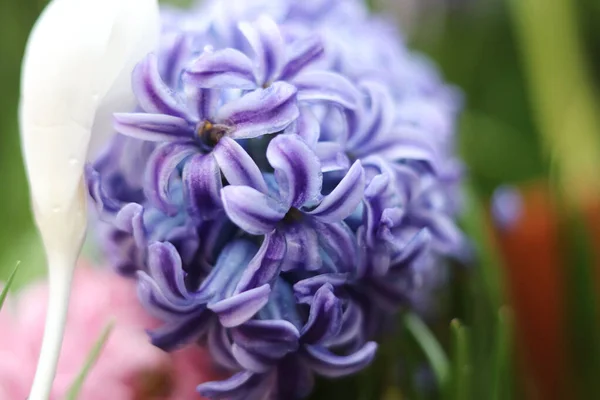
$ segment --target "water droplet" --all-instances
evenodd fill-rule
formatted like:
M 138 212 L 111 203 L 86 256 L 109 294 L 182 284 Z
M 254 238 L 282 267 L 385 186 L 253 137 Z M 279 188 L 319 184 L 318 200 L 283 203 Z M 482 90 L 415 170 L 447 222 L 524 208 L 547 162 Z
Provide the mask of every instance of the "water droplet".
M 53 212 L 55 213 L 59 213 L 61 210 L 62 209 L 58 206 L 57 206 L 53 208 L 52 211 Z
M 77 165 L 79 162 L 77 158 L 73 157 L 69 159 L 69 164 L 73 166 Z

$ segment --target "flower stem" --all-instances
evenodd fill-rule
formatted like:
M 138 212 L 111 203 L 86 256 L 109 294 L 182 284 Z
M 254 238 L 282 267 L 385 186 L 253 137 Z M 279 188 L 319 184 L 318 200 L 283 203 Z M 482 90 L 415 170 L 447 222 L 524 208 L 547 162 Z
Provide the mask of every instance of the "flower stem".
M 44 335 L 39 359 L 33 384 L 28 400 L 45 400 L 49 399 L 61 349 L 68 307 L 68 303 L 71 291 L 71 282 L 76 258 L 66 257 L 62 254 L 48 254 L 49 266 L 49 296 Z

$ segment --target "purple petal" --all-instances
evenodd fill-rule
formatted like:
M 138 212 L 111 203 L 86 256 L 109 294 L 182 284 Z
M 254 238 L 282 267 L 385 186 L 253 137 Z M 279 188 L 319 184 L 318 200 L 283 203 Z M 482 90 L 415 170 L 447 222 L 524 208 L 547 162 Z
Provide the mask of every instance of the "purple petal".
M 132 236 L 138 249 L 143 249 L 147 247 L 147 235 L 144 223 L 144 208 L 140 205 L 136 203 L 130 203 L 123 207 L 118 213 L 115 220 L 115 225 L 118 229 L 128 233 Z
M 194 110 L 194 115 L 197 121 L 201 121 L 212 120 L 216 114 L 221 98 L 219 90 L 209 89 L 204 89 L 197 86 L 186 83 L 184 88 L 189 109 Z
M 357 208 L 363 197 L 365 185 L 365 175 L 361 163 L 357 160 L 334 190 L 328 195 L 324 197 L 321 203 L 313 210 L 308 213 L 321 220 L 328 223 L 339 222 L 346 218 Z
M 254 316 L 268 301 L 271 290 L 269 284 L 264 285 L 235 295 L 218 302 L 209 304 L 208 308 L 217 314 L 222 325 L 227 328 L 238 326 L 244 323 Z
M 362 148 L 361 154 L 376 154 L 380 157 L 395 161 L 400 160 L 416 160 L 426 162 L 435 170 L 438 168 L 438 158 L 435 144 L 432 138 L 427 136 L 427 132 L 411 127 L 405 126 L 393 130 L 387 135 Z
M 250 390 L 250 388 L 257 384 L 256 380 L 259 379 L 257 375 L 251 372 L 246 371 L 235 374 L 226 380 L 207 382 L 202 384 L 197 387 L 197 390 L 202 397 L 219 400 L 222 399 L 235 399 L 239 398 Z
M 203 335 L 209 327 L 208 322 L 211 317 L 211 313 L 204 310 L 194 316 L 177 321 L 170 321 L 161 328 L 149 332 L 152 344 L 166 351 L 172 351 L 189 344 Z
M 193 140 L 194 130 L 187 121 L 183 118 L 160 114 L 130 113 L 114 113 L 113 127 L 118 133 L 141 140 L 157 142 L 170 141 L 177 141 L 184 142 Z
M 312 111 L 309 107 L 300 107 L 300 114 L 295 123 L 291 125 L 287 133 L 296 134 L 302 138 L 307 143 L 310 148 L 314 148 L 316 146 L 320 136 L 320 126 L 319 121 Z
M 285 204 L 289 204 L 293 207 L 299 207 L 308 202 L 316 201 L 320 196 L 322 184 L 322 176 L 320 163 L 316 155 L 300 137 L 295 135 L 279 135 L 271 141 L 267 149 L 266 155 L 269 162 L 274 169 L 281 195 L 285 199 Z
M 176 321 L 192 317 L 206 308 L 204 302 L 187 299 L 179 299 L 168 293 L 164 286 L 160 286 L 145 272 L 141 271 L 137 271 L 137 294 L 140 302 L 151 315 L 163 321 Z
M 253 258 L 245 269 L 243 274 L 238 283 L 235 292 L 237 294 L 267 284 L 272 285 L 280 270 L 282 261 L 286 253 L 286 243 L 283 235 L 277 232 L 273 232 L 265 237 L 262 245 L 257 253 Z
M 350 163 L 349 159 L 345 153 L 343 146 L 339 143 L 335 142 L 318 142 L 314 148 L 314 150 L 321 163 L 321 168 L 322 172 L 327 172 L 345 170 L 350 167 Z
M 280 359 L 289 353 L 297 350 L 299 345 L 299 332 L 290 322 L 282 320 L 252 320 L 236 328 L 232 329 L 231 333 L 234 344 L 232 348 L 232 352 L 238 362 L 241 366 L 254 372 L 264 372 L 271 367 Z
M 239 369 L 239 366 L 232 354 L 231 343 L 231 339 L 229 338 L 228 329 L 223 327 L 217 323 L 212 323 L 208 331 L 207 338 L 207 347 L 209 350 L 212 357 L 216 364 L 223 368 L 231 370 Z
M 205 51 L 195 60 L 191 64 L 184 72 L 184 82 L 188 85 L 194 85 L 201 88 L 216 89 L 232 88 L 243 89 L 252 89 L 256 87 L 255 79 L 253 70 L 252 61 L 244 54 L 237 50 L 230 48 L 216 51 Z
M 162 243 L 158 242 L 150 245 L 148 249 L 148 271 L 150 275 L 158 285 L 163 289 L 163 293 L 174 302 L 176 302 L 186 297 L 188 292 L 185 285 L 183 267 L 182 269 L 181 260 L 176 248 L 170 243 Z
M 359 350 L 354 353 L 347 356 L 340 356 L 332 353 L 328 350 L 324 348 L 316 346 L 305 346 L 306 353 L 305 356 L 312 369 L 318 374 L 328 378 L 337 378 L 353 374 L 360 371 L 368 366 L 374 358 L 377 348 L 377 344 L 373 342 L 368 342 Z
M 231 138 L 223 137 L 214 149 L 213 154 L 224 176 L 231 185 L 242 186 L 248 186 L 264 193 L 268 193 L 268 189 L 261 172 L 259 168 L 254 161 L 248 154 L 241 145 Z
M 87 164 L 85 168 L 85 177 L 87 182 L 89 195 L 95 204 L 97 211 L 101 218 L 107 213 L 111 215 L 121 210 L 122 204 L 111 196 L 108 195 L 105 191 L 102 184 L 102 179 L 98 171 L 91 165 Z
M 274 230 L 277 223 L 283 219 L 288 210 L 282 204 L 270 197 L 250 187 L 244 186 L 227 186 L 221 190 L 221 195 L 226 213 L 231 220 L 242 229 L 251 234 L 258 235 L 270 233 Z
M 265 16 L 261 16 L 253 23 L 240 23 L 240 29 L 250 44 L 254 51 L 257 63 L 257 79 L 259 86 L 271 83 L 280 75 L 284 58 L 284 42 L 278 27 L 276 23 L 270 18 Z
M 340 332 L 333 338 L 327 342 L 327 346 L 343 346 L 352 343 L 360 342 L 364 326 L 363 327 L 364 319 L 363 312 L 360 306 L 351 301 L 347 303 L 342 319 Z
M 313 35 L 304 39 L 296 41 L 292 46 L 288 55 L 286 63 L 281 74 L 281 80 L 287 80 L 292 79 L 302 70 L 322 57 L 324 53 L 324 47 L 321 38 L 317 35 Z
M 432 245 L 436 247 L 439 251 L 449 254 L 451 254 L 459 251 L 463 242 L 463 234 L 454 221 L 448 216 L 442 213 L 428 212 L 424 212 L 414 215 L 416 216 L 411 215 L 411 221 L 416 222 L 418 226 L 427 227 L 433 238 Z
M 234 127 L 234 131 L 229 135 L 236 139 L 257 137 L 263 135 L 282 131 L 300 115 L 296 100 L 296 88 L 284 82 L 277 82 L 266 89 L 257 89 L 245 95 L 222 106 L 217 113 L 217 120 L 221 122 Z
M 336 271 L 341 272 L 353 272 L 358 257 L 357 244 L 355 236 L 351 229 L 345 223 L 341 222 L 339 223 L 316 223 L 315 228 L 318 234 L 320 246 L 324 249 L 331 260 Z
M 172 88 L 176 88 L 178 85 L 183 67 L 191 53 L 191 39 L 190 35 L 182 34 L 176 34 L 172 39 L 168 41 L 161 51 L 163 62 L 161 62 L 161 74 L 165 79 L 165 83 Z
M 176 98 L 175 93 L 165 84 L 160 76 L 158 68 L 158 63 L 156 55 L 150 54 L 135 67 L 132 76 L 132 87 L 140 107 L 147 113 L 156 114 L 163 114 L 176 117 L 185 118 L 187 114 L 185 105 L 181 100 Z
M 311 304 L 309 316 L 308 320 L 301 332 L 302 342 L 309 344 L 322 344 L 339 333 L 342 325 L 342 308 L 340 300 L 333 293 L 334 288 L 329 284 L 324 284 L 316 293 Z
M 319 270 L 322 265 L 321 255 L 319 253 L 319 247 L 318 238 L 315 230 L 310 227 L 300 223 L 301 224 L 294 224 L 285 230 L 285 236 L 287 247 L 287 252 L 285 256 L 285 261 L 282 267 L 283 271 L 288 271 L 300 268 L 311 271 Z
M 189 211 L 192 216 L 202 219 L 211 219 L 215 217 L 222 208 L 222 202 L 220 196 L 220 190 L 222 189 L 221 174 L 215 158 L 211 155 L 196 154 L 187 161 L 183 169 L 182 178 L 185 190 Z
M 299 281 L 294 286 L 294 293 L 299 302 L 305 303 L 305 300 L 314 296 L 318 289 L 327 284 L 335 288 L 342 287 L 348 283 L 348 275 L 341 273 L 336 273 L 332 274 L 322 274 Z
M 318 102 L 322 101 L 331 102 L 346 109 L 354 109 L 358 107 L 360 97 L 360 93 L 351 81 L 339 74 L 327 71 L 308 71 L 301 74 L 294 79 L 293 83 L 298 90 L 298 100 L 303 101 Z
M 196 148 L 185 144 L 175 143 L 168 143 L 156 148 L 149 159 L 145 174 L 145 179 L 144 192 L 147 198 L 158 208 L 168 215 L 175 215 L 179 209 L 170 202 L 169 184 L 171 177 L 180 163 L 185 159 L 197 152 Z

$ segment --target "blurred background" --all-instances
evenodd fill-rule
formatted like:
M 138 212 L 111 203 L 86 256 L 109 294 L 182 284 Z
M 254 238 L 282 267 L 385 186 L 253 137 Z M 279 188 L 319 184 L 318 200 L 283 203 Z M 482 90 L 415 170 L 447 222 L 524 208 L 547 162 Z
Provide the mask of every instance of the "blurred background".
M 398 20 L 410 46 L 431 56 L 447 80 L 464 90 L 465 101 L 458 146 L 469 172 L 465 188 L 466 205 L 463 226 L 473 240 L 474 258 L 472 265 L 451 265 L 448 284 L 439 292 L 437 311 L 420 319 L 411 314 L 402 317 L 398 335 L 387 345 L 373 368 L 354 380 L 322 387 L 314 397 L 376 399 L 597 399 L 600 392 L 600 341 L 597 250 L 600 243 L 600 20 L 600 0 L 370 0 L 370 7 Z M 5 279 L 19 260 L 22 264 L 16 287 L 44 274 L 44 259 L 29 213 L 28 196 L 19 145 L 17 114 L 20 63 L 27 35 L 46 0 L 1 0 L 0 5 L 0 167 L 0 279 Z

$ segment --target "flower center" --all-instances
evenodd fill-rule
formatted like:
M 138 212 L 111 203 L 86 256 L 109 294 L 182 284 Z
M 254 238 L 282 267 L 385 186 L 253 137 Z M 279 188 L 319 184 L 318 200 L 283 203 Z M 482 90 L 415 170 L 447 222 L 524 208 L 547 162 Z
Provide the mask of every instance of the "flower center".
M 197 129 L 197 135 L 201 140 L 204 144 L 212 148 L 217 145 L 221 138 L 225 136 L 229 132 L 229 127 L 225 125 L 221 124 L 214 124 L 210 121 L 206 121 Z
M 293 223 L 302 221 L 304 217 L 304 215 L 299 209 L 292 207 L 287 213 L 282 220 L 286 223 Z

